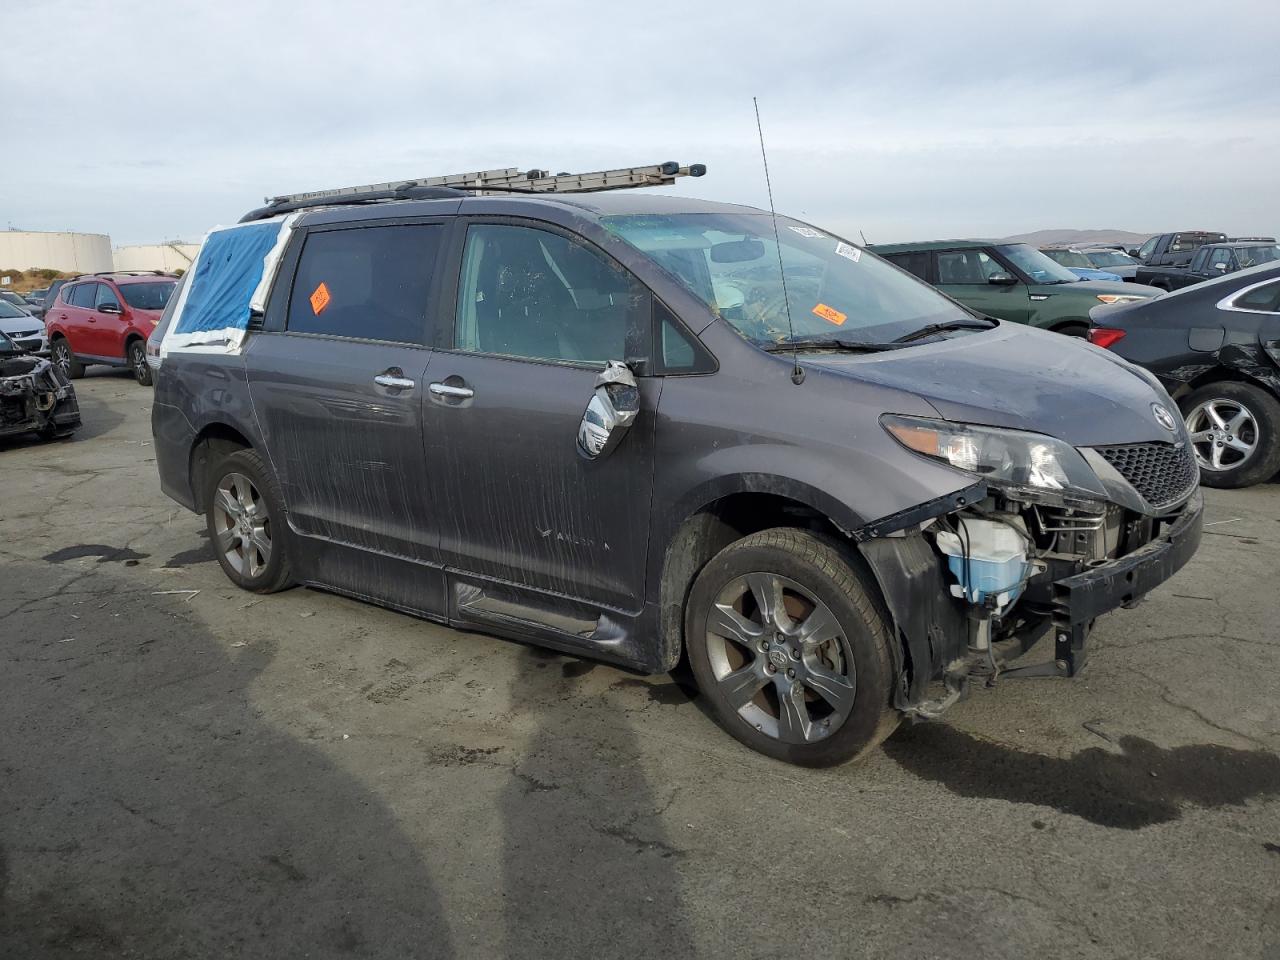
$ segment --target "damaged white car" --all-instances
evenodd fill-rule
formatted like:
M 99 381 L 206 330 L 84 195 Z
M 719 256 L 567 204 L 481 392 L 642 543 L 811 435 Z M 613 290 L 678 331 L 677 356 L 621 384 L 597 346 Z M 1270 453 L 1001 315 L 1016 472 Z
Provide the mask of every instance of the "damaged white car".
M 7 334 L 0 332 L 0 438 L 34 432 L 47 439 L 69 436 L 81 425 L 81 418 L 74 387 L 56 365 L 23 349 Z

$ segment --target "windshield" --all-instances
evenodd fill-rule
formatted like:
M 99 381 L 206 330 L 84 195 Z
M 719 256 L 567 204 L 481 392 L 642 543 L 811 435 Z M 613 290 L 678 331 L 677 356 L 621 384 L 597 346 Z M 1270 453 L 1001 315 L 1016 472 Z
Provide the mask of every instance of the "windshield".
M 1118 251 L 1090 251 L 1086 255 L 1093 265 L 1097 267 L 1120 266 L 1131 266 L 1137 263 L 1133 258 L 1126 254 Z
M 996 250 L 1009 260 L 1035 283 L 1046 284 L 1078 282 L 1080 278 L 1039 251 L 1025 244 L 1007 244 L 995 246 Z
M 1093 269 L 1093 265 L 1088 257 L 1084 254 L 1074 250 L 1056 249 L 1042 251 L 1047 257 L 1068 268 L 1076 268 Z
M 122 283 L 118 285 L 122 295 L 128 305 L 134 308 L 148 310 L 162 310 L 165 306 L 176 285 L 174 280 L 164 282 L 130 283 Z
M 20 309 L 12 304 L 4 298 L 0 298 L 0 318 L 30 318 L 30 314 Z
M 1258 245 L 1260 246 L 1236 247 L 1236 256 L 1240 269 L 1264 263 L 1280 260 L 1280 245 Z
M 925 284 L 862 249 L 828 233 L 787 218 L 777 218 L 786 294 L 784 299 L 772 218 L 767 214 L 717 214 L 633 215 L 603 218 L 604 226 L 666 269 L 721 317 L 751 341 L 766 345 L 797 339 L 833 339 L 878 342 L 892 340 L 935 323 L 972 322 L 973 316 Z

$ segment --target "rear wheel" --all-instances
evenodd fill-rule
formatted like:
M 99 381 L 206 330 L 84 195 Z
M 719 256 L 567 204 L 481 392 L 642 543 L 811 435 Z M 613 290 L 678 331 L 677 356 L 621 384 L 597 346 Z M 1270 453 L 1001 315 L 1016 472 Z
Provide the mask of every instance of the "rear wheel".
M 1182 404 L 1187 429 L 1200 467 L 1202 484 L 1213 487 L 1234 488 L 1250 486 L 1268 480 L 1280 471 L 1280 402 L 1273 395 L 1253 385 L 1235 382 L 1222 382 L 1202 387 L 1191 394 Z
M 685 612 L 685 632 L 690 664 L 699 686 L 725 730 L 748 746 L 777 759 L 808 766 L 829 766 L 862 756 L 896 729 L 899 717 L 890 705 L 893 675 L 889 650 L 890 636 L 869 587 L 831 544 L 807 531 L 779 527 L 749 536 L 730 545 L 709 561 L 695 581 Z
M 232 582 L 243 589 L 259 593 L 276 592 L 292 584 L 288 554 L 289 534 L 281 497 L 274 476 L 254 451 L 241 448 L 225 456 L 208 470 L 205 496 L 207 528 L 218 562 Z
M 140 385 L 147 386 L 152 385 L 152 372 L 147 362 L 145 342 L 139 339 L 130 340 L 127 350 L 127 359 L 131 370 L 136 380 Z
M 77 379 L 83 376 L 84 369 L 83 364 L 75 358 L 68 341 L 63 337 L 56 337 L 53 342 L 51 348 L 51 357 L 69 379 Z

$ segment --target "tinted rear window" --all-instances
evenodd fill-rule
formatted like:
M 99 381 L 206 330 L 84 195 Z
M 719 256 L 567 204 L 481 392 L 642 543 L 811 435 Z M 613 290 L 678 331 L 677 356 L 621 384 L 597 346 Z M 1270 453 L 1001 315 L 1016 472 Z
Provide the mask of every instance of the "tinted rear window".
M 311 233 L 306 239 L 295 276 L 286 324 L 289 331 L 398 342 L 425 343 L 428 335 L 426 313 L 431 281 L 443 228 L 440 224 L 416 224 L 343 229 Z
M 922 280 L 929 282 L 929 263 L 930 257 L 928 251 L 913 251 L 908 252 L 885 255 L 884 258 Z
M 94 306 L 98 283 L 81 283 L 64 290 L 63 295 L 64 301 L 74 306 L 89 308 Z
M 117 285 L 124 299 L 129 306 L 137 309 L 152 310 L 163 310 L 174 290 L 176 285 L 176 281 L 165 281 L 163 282 L 121 283 Z

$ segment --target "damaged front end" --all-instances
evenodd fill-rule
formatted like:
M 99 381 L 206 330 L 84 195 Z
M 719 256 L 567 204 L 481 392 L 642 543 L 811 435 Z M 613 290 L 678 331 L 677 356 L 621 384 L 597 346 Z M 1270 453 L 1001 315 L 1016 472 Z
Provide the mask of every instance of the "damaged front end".
M 859 547 L 878 579 L 902 642 L 903 662 L 895 705 L 911 717 L 935 718 L 960 698 L 972 679 L 992 686 L 999 676 L 1075 676 L 1084 666 L 1087 640 L 1095 618 L 1113 609 L 1130 606 L 1185 565 L 1200 543 L 1202 511 L 1194 453 L 1178 428 L 1170 441 L 1076 448 L 1048 436 L 915 418 L 885 417 L 885 428 L 913 452 L 949 463 L 981 478 L 974 486 L 861 530 Z M 1048 633 L 1053 636 L 1053 656 L 1039 664 L 1008 666 Z M 931 685 L 942 682 L 942 695 L 930 697 Z
M 15 348 L 11 353 L 0 352 L 0 437 L 35 432 L 50 438 L 69 434 L 80 426 L 81 418 L 74 387 L 61 369 L 46 359 L 22 353 Z

